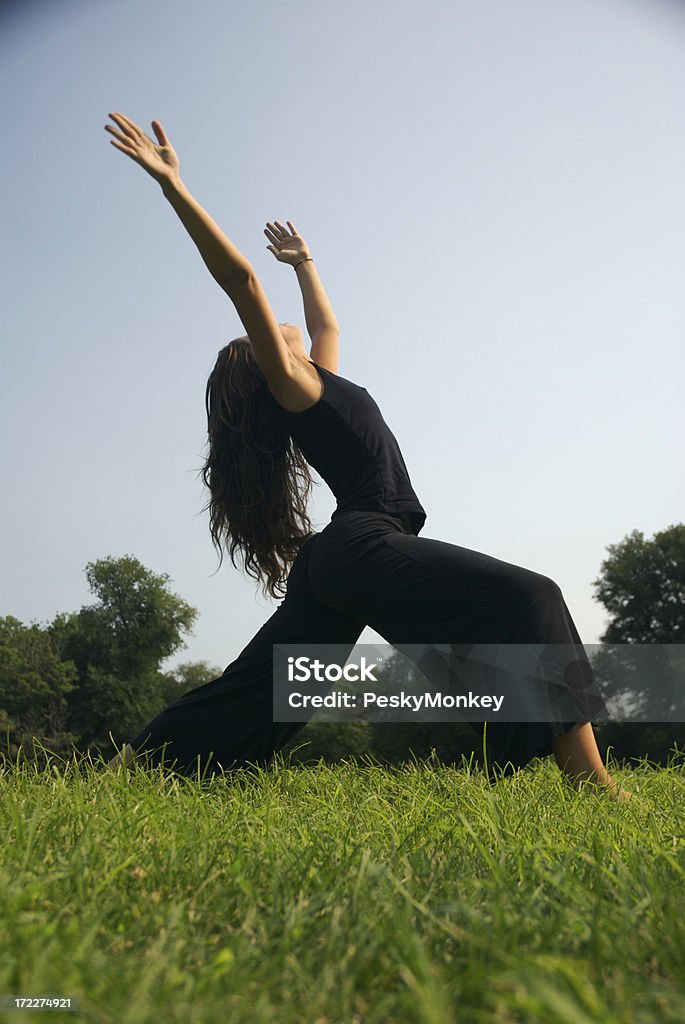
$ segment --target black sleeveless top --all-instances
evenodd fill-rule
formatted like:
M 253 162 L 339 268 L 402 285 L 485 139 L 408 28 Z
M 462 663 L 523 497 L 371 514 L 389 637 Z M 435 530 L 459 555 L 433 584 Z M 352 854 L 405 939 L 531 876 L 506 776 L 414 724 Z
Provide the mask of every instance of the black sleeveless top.
M 426 520 L 426 513 L 412 487 L 408 471 L 396 439 L 383 418 L 378 405 L 366 389 L 310 361 L 317 369 L 324 386 L 322 397 L 312 406 L 300 412 L 291 412 L 282 407 L 267 388 L 272 403 L 281 415 L 290 435 L 296 442 L 307 461 L 327 483 L 338 501 L 331 519 L 350 509 L 381 511 L 401 517 L 409 532 L 418 535 Z

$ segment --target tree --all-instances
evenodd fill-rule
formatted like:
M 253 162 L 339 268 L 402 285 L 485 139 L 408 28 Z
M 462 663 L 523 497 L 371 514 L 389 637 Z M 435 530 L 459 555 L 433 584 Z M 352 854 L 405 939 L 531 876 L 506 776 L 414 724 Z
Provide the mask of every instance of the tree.
M 166 677 L 159 671 L 159 664 L 183 646 L 182 633 L 190 631 L 198 611 L 167 589 L 168 574 L 153 574 L 131 555 L 117 559 L 109 557 L 86 565 L 87 581 L 99 600 L 75 613 L 57 615 L 48 630 L 62 658 L 73 662 L 77 670 L 77 684 L 68 697 L 70 727 L 79 738 L 80 747 L 111 746 L 108 734 L 110 729 L 117 743 L 136 730 L 164 706 L 163 684 Z
M 602 562 L 600 576 L 594 582 L 595 598 L 605 606 L 612 618 L 600 640 L 610 643 L 652 643 L 675 644 L 683 643 L 685 636 L 685 524 L 676 524 L 663 531 L 656 533 L 652 541 L 646 541 L 642 532 L 635 530 L 619 544 L 608 545 L 609 557 Z
M 161 679 L 160 694 L 166 707 L 190 691 L 216 679 L 223 674 L 223 669 L 210 665 L 205 659 L 197 662 L 189 662 L 178 665 L 174 669 L 162 674 Z
M 612 616 L 600 639 L 604 647 L 593 661 L 593 668 L 606 698 L 630 695 L 637 709 L 648 708 L 661 719 L 657 722 L 607 722 L 598 725 L 598 738 L 605 744 L 614 745 L 616 754 L 628 757 L 644 757 L 663 762 L 675 741 L 681 749 L 685 744 L 685 726 L 682 720 L 685 709 L 685 695 L 677 685 L 684 672 L 683 656 L 677 649 L 670 651 L 663 645 L 682 645 L 685 634 L 685 524 L 675 524 L 646 541 L 642 532 L 635 530 L 620 543 L 608 547 L 609 557 L 602 562 L 600 576 L 593 582 L 595 596 Z M 642 651 L 639 659 L 629 645 L 655 645 Z
M 49 748 L 63 750 L 74 737 L 67 729 L 69 695 L 76 685 L 78 674 L 75 664 L 71 661 L 62 659 L 50 636 L 37 623 L 27 627 L 11 615 L 0 619 L 0 701 L 2 732 L 0 750 L 5 756 L 14 757 L 22 743 L 33 736 Z

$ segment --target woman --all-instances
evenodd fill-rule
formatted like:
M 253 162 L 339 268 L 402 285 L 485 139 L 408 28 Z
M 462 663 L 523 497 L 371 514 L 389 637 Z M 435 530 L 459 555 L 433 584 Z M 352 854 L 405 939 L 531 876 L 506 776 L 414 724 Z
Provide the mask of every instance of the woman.
M 247 332 L 221 350 L 205 390 L 210 451 L 202 475 L 210 491 L 210 529 L 215 547 L 242 551 L 246 570 L 274 597 L 287 586 L 279 607 L 221 677 L 184 695 L 150 722 L 110 764 L 127 763 L 144 754 L 149 764 L 170 763 L 178 772 L 229 770 L 249 764 L 266 764 L 304 724 L 272 721 L 272 645 L 279 644 L 335 643 L 338 663 L 343 664 L 367 623 L 399 650 L 405 649 L 428 676 L 431 658 L 417 659 L 416 650 L 437 651 L 427 640 L 449 640 L 451 644 L 582 644 L 558 585 L 546 576 L 452 544 L 418 536 L 426 519 L 396 440 L 367 390 L 337 375 L 339 329 L 308 248 L 292 224 L 268 223 L 265 232 L 276 260 L 293 265 L 302 292 L 307 328 L 313 344 L 309 358 L 298 325 L 277 322 L 252 266 L 190 194 L 180 178 L 178 158 L 159 121 L 152 122 L 156 143 L 125 115 L 113 112 L 112 143 L 156 179 L 198 248 L 212 276 L 229 295 Z M 552 753 L 568 778 L 593 781 L 612 797 L 630 798 L 607 773 L 597 747 L 589 712 L 582 721 L 488 722 L 486 733 L 490 763 L 507 769 L 522 767 L 533 757 Z M 312 483 L 307 462 L 328 482 L 338 502 L 328 527 L 314 534 L 305 508 Z M 583 652 L 579 657 L 581 675 L 593 674 Z M 602 700 L 594 713 L 606 713 Z

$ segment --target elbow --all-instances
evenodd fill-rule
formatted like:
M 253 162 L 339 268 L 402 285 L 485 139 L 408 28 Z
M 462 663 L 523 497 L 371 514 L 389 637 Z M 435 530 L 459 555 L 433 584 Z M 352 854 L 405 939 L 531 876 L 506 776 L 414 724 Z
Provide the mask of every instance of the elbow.
M 244 268 L 237 268 L 229 274 L 223 274 L 218 280 L 220 285 L 226 294 L 231 297 L 238 292 L 242 293 L 250 283 L 256 279 L 253 269 L 249 266 Z
M 248 283 L 256 277 L 254 270 L 250 265 L 245 265 L 247 266 L 237 268 L 233 274 L 232 279 L 235 284 L 244 285 Z

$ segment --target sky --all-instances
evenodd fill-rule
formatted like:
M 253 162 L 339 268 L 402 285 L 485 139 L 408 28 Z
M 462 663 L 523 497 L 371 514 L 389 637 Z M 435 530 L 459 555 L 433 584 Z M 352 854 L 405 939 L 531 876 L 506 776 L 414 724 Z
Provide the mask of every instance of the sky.
M 133 555 L 199 611 L 193 633 L 162 668 L 203 660 L 223 671 L 277 607 L 227 555 L 219 572 L 199 472 L 206 454 L 205 385 L 219 349 L 245 330 L 156 182 L 110 142 L 108 112 L 121 111 L 152 135 L 151 120 L 160 119 L 178 155 L 184 183 L 254 266 L 278 319 L 306 327 L 296 276 L 266 249 L 265 222 L 290 219 L 306 239 L 341 327 L 339 374 L 369 389 L 398 440 L 427 519 L 421 534 L 482 552 L 549 576 L 559 584 L 584 644 L 596 644 L 609 619 L 592 592 L 608 550 L 637 528 L 647 537 L 684 520 L 685 480 L 682 457 L 685 314 L 685 6 L 660 0 L 419 0 L 224 3 L 159 0 L 25 0 L 3 5 L 0 15 L 0 77 L 3 105 L 0 415 L 4 490 L 0 614 L 39 624 L 94 602 L 84 567 L 101 558 Z M 316 530 L 325 528 L 336 502 L 317 473 L 309 511 Z M 367 627 L 359 643 L 383 640 Z

